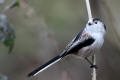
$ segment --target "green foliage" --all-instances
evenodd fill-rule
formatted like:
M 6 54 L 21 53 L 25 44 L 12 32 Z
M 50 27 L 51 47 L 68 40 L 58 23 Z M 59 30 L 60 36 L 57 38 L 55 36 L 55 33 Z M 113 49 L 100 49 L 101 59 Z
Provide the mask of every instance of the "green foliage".
M 13 3 L 10 7 L 11 8 L 17 7 L 20 6 L 20 2 L 17 0 L 14 2 Z
M 15 34 L 12 24 L 8 21 L 6 16 L 4 14 L 0 14 L 0 32 L 1 30 L 0 37 L 0 41 L 4 43 L 5 46 L 9 48 L 9 53 L 13 50 L 15 39 Z
M 15 38 L 15 34 L 13 33 L 11 34 L 6 35 L 6 39 L 3 41 L 4 45 L 8 47 L 9 49 L 9 53 L 13 50 Z

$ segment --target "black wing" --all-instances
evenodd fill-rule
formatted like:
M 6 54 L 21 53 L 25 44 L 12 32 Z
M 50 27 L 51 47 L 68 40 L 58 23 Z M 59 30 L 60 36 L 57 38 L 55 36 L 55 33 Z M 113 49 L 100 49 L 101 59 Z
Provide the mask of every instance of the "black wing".
M 94 44 L 92 43 L 96 40 L 95 39 L 91 37 L 82 41 L 77 41 L 69 48 L 67 52 L 70 53 L 79 52 L 77 51 L 87 46 L 90 46 L 92 44 Z
M 81 30 L 77 35 L 74 40 L 73 42 L 77 41 L 80 37 L 83 32 L 83 30 Z
M 84 47 L 88 46 L 94 43 L 95 39 L 91 37 L 83 40 L 78 40 L 73 43 L 73 44 L 63 51 L 63 53 L 59 56 L 63 57 L 69 54 L 77 52 Z
M 83 34 L 84 31 L 84 29 L 79 32 L 76 37 L 66 46 L 65 50 L 61 54 L 62 57 L 66 56 L 67 55 L 72 53 L 74 53 L 81 49 L 84 47 L 91 45 L 95 41 L 95 39 L 91 37 L 82 37 L 81 35 Z M 82 38 L 81 38 L 82 37 Z
M 66 46 L 65 50 L 67 50 L 73 43 L 79 39 L 83 31 L 82 29 L 77 35 L 77 37 L 76 35 L 74 39 L 73 37 L 73 40 Z

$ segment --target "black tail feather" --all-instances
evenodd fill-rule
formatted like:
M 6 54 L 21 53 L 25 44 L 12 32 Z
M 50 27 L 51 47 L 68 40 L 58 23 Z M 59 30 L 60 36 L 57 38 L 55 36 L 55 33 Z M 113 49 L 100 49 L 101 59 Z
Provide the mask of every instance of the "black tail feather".
M 41 70 L 43 69 L 57 60 L 61 58 L 61 56 L 56 56 L 56 57 L 52 59 L 46 63 L 36 69 L 28 74 L 28 78 L 29 77 L 33 76 Z

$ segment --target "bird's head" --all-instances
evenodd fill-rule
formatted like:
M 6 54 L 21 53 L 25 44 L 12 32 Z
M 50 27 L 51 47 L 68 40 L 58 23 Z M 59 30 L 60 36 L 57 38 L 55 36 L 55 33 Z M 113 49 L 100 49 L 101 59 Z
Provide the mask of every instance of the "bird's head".
M 93 18 L 91 19 L 90 19 L 86 25 L 86 29 L 92 32 L 102 33 L 105 34 L 106 32 L 106 27 L 104 23 L 102 23 L 104 22 L 97 18 Z

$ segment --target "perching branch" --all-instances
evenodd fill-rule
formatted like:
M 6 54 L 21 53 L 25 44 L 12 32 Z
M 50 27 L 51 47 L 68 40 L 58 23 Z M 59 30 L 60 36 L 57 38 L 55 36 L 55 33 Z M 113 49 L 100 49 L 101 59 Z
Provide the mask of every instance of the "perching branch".
M 92 71 L 92 80 L 96 80 L 96 68 L 93 68 Z M 92 58 L 92 61 L 95 66 L 96 64 L 96 58 L 95 53 Z
M 86 0 L 86 4 L 88 15 L 88 19 L 91 19 L 92 17 L 91 9 L 89 0 Z
M 89 0 L 86 0 L 86 4 L 88 15 L 88 19 L 91 20 L 92 18 L 92 14 L 90 4 Z M 92 71 L 92 80 L 96 80 L 96 68 L 93 68 Z M 95 66 L 96 64 L 96 60 L 95 53 L 93 57 L 92 56 L 92 61 Z

